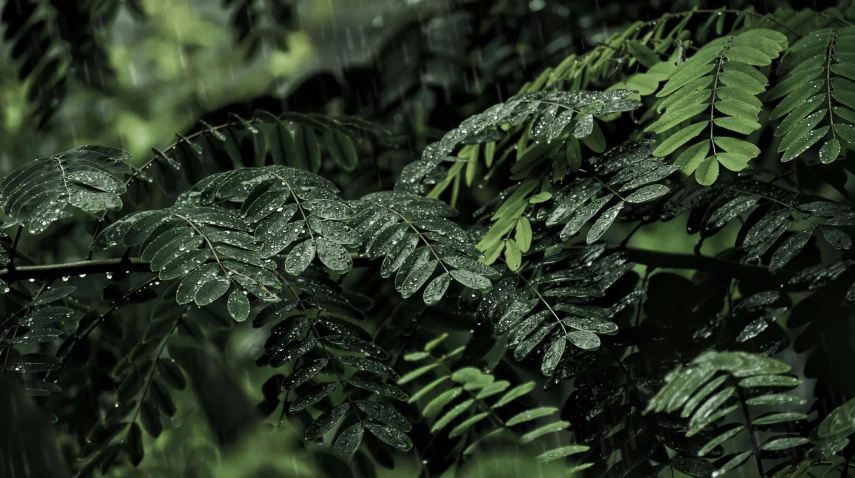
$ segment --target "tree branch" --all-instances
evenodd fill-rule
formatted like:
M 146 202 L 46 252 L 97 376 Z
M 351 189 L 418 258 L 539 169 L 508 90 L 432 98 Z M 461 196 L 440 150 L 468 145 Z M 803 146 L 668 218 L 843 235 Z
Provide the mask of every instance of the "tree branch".
M 786 271 L 779 271 L 773 275 L 766 266 L 740 263 L 707 256 L 693 254 L 673 253 L 647 249 L 625 248 L 629 255 L 629 260 L 655 268 L 696 270 L 728 276 L 739 280 L 754 281 L 760 280 L 765 281 L 784 282 L 791 274 Z
M 623 248 L 629 255 L 629 260 L 655 268 L 694 270 L 723 275 L 746 281 L 782 282 L 791 275 L 782 270 L 773 276 L 766 266 L 747 264 L 694 254 L 672 253 L 649 249 Z M 120 258 L 117 259 L 92 260 L 50 265 L 23 266 L 0 270 L 0 278 L 8 283 L 27 279 L 45 280 L 89 274 L 96 274 L 130 272 L 151 272 L 148 264 L 136 258 Z M 367 266 L 369 262 L 366 258 L 357 254 L 352 254 L 355 266 Z
M 129 272 L 151 272 L 149 265 L 135 258 L 121 258 L 117 259 L 93 260 L 50 265 L 43 265 L 16 267 L 12 269 L 0 269 L 0 278 L 8 283 L 27 279 L 47 280 L 65 277 L 94 274 Z

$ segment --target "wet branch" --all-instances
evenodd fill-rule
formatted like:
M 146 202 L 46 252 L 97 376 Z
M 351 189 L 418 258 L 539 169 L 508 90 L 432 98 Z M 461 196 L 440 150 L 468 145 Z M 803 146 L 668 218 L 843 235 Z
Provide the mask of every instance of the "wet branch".
M 773 276 L 766 266 L 740 263 L 702 255 L 666 252 L 649 249 L 623 248 L 628 254 L 628 260 L 654 268 L 697 270 L 727 276 L 741 280 L 755 280 L 783 282 L 789 275 L 786 271 L 780 271 Z M 0 269 L 0 279 L 8 283 L 24 280 L 47 280 L 81 275 L 130 272 L 151 272 L 148 264 L 136 258 L 119 258 L 115 259 L 92 260 L 58 264 L 25 266 Z M 355 266 L 369 266 L 368 259 L 357 254 L 352 254 Z

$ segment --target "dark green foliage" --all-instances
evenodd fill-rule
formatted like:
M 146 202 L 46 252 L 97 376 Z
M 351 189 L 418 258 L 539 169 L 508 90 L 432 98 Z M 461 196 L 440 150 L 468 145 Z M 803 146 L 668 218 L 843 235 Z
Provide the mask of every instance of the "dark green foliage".
M 22 165 L 0 181 L 3 218 L 1 269 L 0 373 L 19 403 L 24 390 L 61 428 L 69 467 L 82 476 L 129 466 L 145 469 L 151 442 L 173 434 L 189 401 L 196 401 L 219 446 L 232 445 L 258 423 L 298 430 L 306 443 L 280 452 L 306 451 L 329 476 L 376 476 L 378 466 L 432 476 L 468 472 L 466 466 L 489 454 L 519 453 L 552 470 L 607 477 L 654 476 L 668 472 L 708 478 L 731 472 L 781 477 L 849 474 L 855 418 L 855 382 L 850 371 L 855 293 L 851 236 L 855 222 L 850 174 L 855 114 L 853 71 L 855 6 L 846 3 L 822 11 L 695 9 L 623 25 L 590 50 L 543 63 L 541 73 L 517 79 L 501 51 L 483 61 L 504 71 L 489 73 L 510 93 L 491 106 L 480 97 L 452 109 L 459 123 L 411 133 L 419 156 L 404 166 L 404 143 L 360 116 L 264 111 L 199 126 L 136 167 L 124 150 L 87 145 Z M 231 0 L 237 34 L 250 55 L 259 54 L 270 34 L 279 48 L 291 3 Z M 398 84 L 381 74 L 379 99 L 360 113 L 382 124 L 405 109 L 396 99 L 439 111 L 434 90 L 416 99 L 409 67 L 398 65 Z M 439 39 L 424 49 L 426 84 L 457 91 L 461 65 L 449 65 L 443 77 L 435 59 L 451 46 Z M 259 368 L 229 374 L 234 342 Z M 242 384 L 256 381 L 260 400 L 254 408 Z M 434 28 L 444 31 L 457 20 L 442 11 Z M 484 6 L 457 6 L 466 18 Z M 261 16 L 274 21 L 271 29 L 254 26 Z M 508 23 L 525 15 L 508 6 Z M 395 129 L 417 128 L 410 117 Z

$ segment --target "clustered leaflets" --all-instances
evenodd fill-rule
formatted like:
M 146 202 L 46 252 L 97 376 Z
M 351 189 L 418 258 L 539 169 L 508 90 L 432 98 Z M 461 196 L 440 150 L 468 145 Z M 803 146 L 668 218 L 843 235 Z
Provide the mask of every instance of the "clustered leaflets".
M 572 137 L 577 138 L 586 138 L 594 132 L 595 125 L 594 116 L 634 110 L 640 106 L 638 102 L 627 98 L 629 91 L 590 92 L 586 91 L 540 91 L 513 96 L 505 102 L 493 106 L 481 113 L 467 118 L 456 128 L 448 132 L 438 141 L 427 146 L 420 159 L 404 167 L 395 189 L 420 194 L 423 179 L 443 162 L 460 160 L 451 156 L 454 149 L 464 142 L 486 142 L 495 140 L 495 136 L 483 133 L 493 128 L 501 128 L 504 124 L 510 127 L 519 125 L 536 115 L 530 128 L 537 137 L 542 135 L 549 144 L 564 133 L 566 128 L 572 124 Z M 557 153 L 570 135 L 569 131 L 553 146 Z M 540 151 L 541 156 L 547 151 Z
M 567 241 L 576 235 L 586 223 L 604 209 L 589 230 L 586 239 L 588 244 L 596 242 L 618 218 L 626 204 L 639 204 L 655 200 L 670 193 L 669 187 L 659 182 L 679 169 L 650 155 L 654 145 L 653 141 L 632 141 L 610 150 L 598 157 L 586 160 L 582 163 L 584 175 L 577 175 L 558 191 L 551 193 L 543 191 L 535 195 L 529 196 L 538 186 L 538 180 L 529 179 L 503 193 L 503 201 L 495 211 L 486 207 L 485 211 L 494 213 L 488 219 L 495 221 L 477 245 L 478 249 L 484 251 L 486 264 L 492 264 L 504 254 L 504 261 L 512 271 L 519 269 L 523 258 L 532 246 L 532 223 L 538 224 L 545 221 L 546 226 L 565 224 L 559 235 L 560 241 Z M 606 207 L 613 199 L 617 200 L 611 206 Z
M 380 269 L 383 279 L 395 275 L 395 288 L 405 298 L 411 297 L 426 284 L 423 294 L 423 301 L 429 305 L 438 303 L 446 293 L 452 279 L 466 287 L 481 291 L 489 290 L 492 286 L 490 279 L 497 279 L 499 274 L 496 270 L 477 261 L 482 256 L 471 241 L 469 233 L 447 218 L 457 216 L 457 211 L 440 201 L 404 192 L 380 192 L 371 194 L 351 203 L 356 210 L 355 229 L 364 237 L 364 251 L 369 259 L 384 258 Z M 434 276 L 438 268 L 441 274 Z
M 357 165 L 360 153 L 371 147 L 371 140 L 382 142 L 388 140 L 388 132 L 377 126 L 355 117 L 345 116 L 328 117 L 324 115 L 287 112 L 277 115 L 260 109 L 249 119 L 231 113 L 227 123 L 214 125 L 201 121 L 199 130 L 186 136 L 179 134 L 176 142 L 163 150 L 154 148 L 152 158 L 134 174 L 142 180 L 131 183 L 131 197 L 143 196 L 134 187 L 149 193 L 155 187 L 171 192 L 179 189 L 179 179 L 183 177 L 192 186 L 212 173 L 268 165 L 287 166 L 319 174 L 327 157 L 338 167 L 346 171 L 353 171 Z
M 745 252 L 748 260 L 757 261 L 771 253 L 768 260 L 769 269 L 773 272 L 783 268 L 803 250 L 813 236 L 821 237 L 823 241 L 835 249 L 843 251 L 851 249 L 852 241 L 845 229 L 855 224 L 855 213 L 846 205 L 815 197 L 801 196 L 777 186 L 749 178 L 736 178 L 708 187 L 681 186 L 671 195 L 662 201 L 658 214 L 660 220 L 669 220 L 689 210 L 688 233 L 700 232 L 702 238 L 712 236 L 737 218 L 747 215 L 738 235 L 737 246 Z
M 114 367 L 113 374 L 118 377 L 115 402 L 89 432 L 86 445 L 80 452 L 80 458 L 87 461 L 79 474 L 86 475 L 98 468 L 104 474 L 114 463 L 119 453 L 124 451 L 134 466 L 139 466 L 145 455 L 143 430 L 153 438 L 158 438 L 177 411 L 177 407 L 171 395 L 171 391 L 181 391 L 187 387 L 187 379 L 183 370 L 174 359 L 169 356 L 169 339 L 178 331 L 204 340 L 204 336 L 197 323 L 211 328 L 210 317 L 195 318 L 189 306 L 175 307 L 170 298 L 165 297 L 158 307 L 154 309 L 148 325 L 130 353 L 121 359 Z
M 785 392 L 801 384 L 801 379 L 785 374 L 790 371 L 790 366 L 776 359 L 743 352 L 724 352 L 710 351 L 700 355 L 687 365 L 678 367 L 666 376 L 664 385 L 647 405 L 645 412 L 680 412 L 681 418 L 688 419 L 687 438 L 698 434 L 729 414 L 743 407 L 775 406 L 776 410 L 755 418 L 745 417 L 746 424 L 723 425 L 716 427 L 715 437 L 698 451 L 698 458 L 685 457 L 686 461 L 694 461 L 698 467 L 706 467 L 700 458 L 716 447 L 736 436 L 743 430 L 760 429 L 765 426 L 808 419 L 807 415 L 799 411 L 787 411 L 786 407 L 805 405 L 806 401 L 802 398 Z M 758 446 L 760 451 L 779 451 L 808 444 L 810 439 L 800 436 L 780 435 L 771 437 Z M 728 472 L 744 464 L 754 453 L 750 450 L 720 460 L 721 464 L 717 469 L 707 463 L 716 477 Z
M 855 69 L 855 26 L 836 29 L 824 29 L 812 32 L 790 47 L 777 70 L 779 81 L 769 93 L 767 100 L 781 99 L 772 112 L 771 119 L 782 119 L 775 131 L 775 136 L 782 137 L 778 150 L 784 162 L 791 161 L 821 141 L 822 145 L 819 149 L 819 158 L 822 163 L 832 163 L 844 151 L 855 147 Z
M 496 260 L 504 249 L 506 262 L 513 271 L 519 268 L 521 253 L 527 253 L 531 243 L 531 223 L 545 221 L 545 226 L 565 225 L 558 235 L 561 241 L 566 241 L 578 234 L 585 224 L 603 211 L 587 232 L 586 243 L 591 244 L 599 240 L 617 218 L 627 203 L 638 204 L 653 201 L 670 193 L 669 187 L 659 182 L 680 169 L 650 155 L 656 143 L 647 140 L 629 142 L 609 150 L 600 156 L 584 160 L 582 164 L 584 174 L 577 175 L 563 187 L 553 193 L 529 195 L 537 186 L 538 181 L 530 179 L 523 182 L 511 192 L 489 219 L 496 221 L 482 238 L 477 247 L 486 253 L 485 263 L 489 264 Z M 513 229 L 514 239 L 507 237 Z
M 117 245 L 139 246 L 140 256 L 164 280 L 182 279 L 176 297 L 180 305 L 193 301 L 200 306 L 210 304 L 231 290 L 228 300 L 228 310 L 236 320 L 245 320 L 250 313 L 249 293 L 263 301 L 277 301 L 276 291 L 282 287 L 274 257 L 293 244 L 284 262 L 285 272 L 294 276 L 302 273 L 317 255 L 321 262 L 332 270 L 343 273 L 351 269 L 352 260 L 346 247 L 361 244 L 360 234 L 343 222 L 352 216 L 351 208 L 338 197 L 338 190 L 331 182 L 305 171 L 280 165 L 231 171 L 210 176 L 196 186 L 195 190 L 182 195 L 172 207 L 163 210 L 143 211 L 126 216 L 108 226 L 94 240 L 91 247 L 94 251 Z
M 791 113 L 778 127 L 775 135 L 786 136 L 780 144 L 783 162 L 794 159 L 826 136 L 820 152 L 820 161 L 829 162 L 839 155 L 853 135 L 851 106 L 852 74 L 846 62 L 853 28 L 835 20 L 844 14 L 831 7 L 827 12 L 806 11 L 797 16 L 781 12 L 771 15 L 742 14 L 723 8 L 703 13 L 709 18 L 694 35 L 701 48 L 696 49 L 688 26 L 692 17 L 702 13 L 692 11 L 650 22 L 638 22 L 611 35 L 603 44 L 582 55 L 570 55 L 555 68 L 546 68 L 538 78 L 524 87 L 519 95 L 547 94 L 567 84 L 577 90 L 605 83 L 607 91 L 630 91 L 627 101 L 654 95 L 661 99 L 642 112 L 640 122 L 649 123 L 646 130 L 664 136 L 654 155 L 664 157 L 676 154 L 676 164 L 706 185 L 714 183 L 720 166 L 739 172 L 761 153 L 753 142 L 738 135 L 749 135 L 772 123 L 759 115 L 764 106 L 781 97 L 769 120 Z M 430 194 L 439 194 L 453 183 L 456 197 L 460 182 L 458 177 L 465 165 L 467 186 L 476 173 L 479 150 L 483 150 L 489 178 L 508 155 L 515 152 L 518 163 L 524 155 L 528 160 L 516 166 L 515 179 L 525 179 L 530 163 L 540 161 L 547 145 L 536 140 L 547 128 L 534 128 L 536 117 L 516 140 L 521 125 L 510 128 L 510 136 L 476 135 L 486 147 L 465 146 L 453 160 L 464 162 L 453 166 Z M 579 145 L 571 137 L 565 152 L 572 166 Z M 633 73 L 614 83 L 615 71 L 636 67 Z M 772 70 L 780 77 L 765 96 Z M 615 114 L 599 116 L 607 122 L 617 118 Z M 729 14 L 736 14 L 733 22 L 726 21 Z M 706 131 L 710 137 L 696 141 Z M 556 117 L 544 114 L 548 121 Z M 508 142 L 511 135 L 516 142 Z
M 62 390 L 57 384 L 37 378 L 38 374 L 52 371 L 60 367 L 61 360 L 38 349 L 38 344 L 52 342 L 65 334 L 63 324 L 67 324 L 78 319 L 80 315 L 70 308 L 56 303 L 73 294 L 77 288 L 70 286 L 47 287 L 22 307 L 4 319 L 0 336 L 0 343 L 5 347 L 25 346 L 31 352 L 15 356 L 6 355 L 0 364 L 0 371 L 4 376 L 10 376 L 20 384 L 22 390 L 32 396 L 45 396 Z
M 817 468 L 825 467 L 829 472 L 845 465 L 847 459 L 837 454 L 845 449 L 850 441 L 849 437 L 855 430 L 855 398 L 833 410 L 811 431 L 808 438 L 813 447 L 804 453 L 804 459 L 798 464 L 787 464 L 778 474 L 783 477 L 794 478 L 809 476 L 809 472 L 815 472 Z
M 295 15 L 293 3 L 286 0 L 269 0 L 262 2 L 251 0 L 225 0 L 222 6 L 234 10 L 230 15 L 232 27 L 237 40 L 246 50 L 246 57 L 251 58 L 269 50 L 286 50 L 288 46 L 287 39 L 293 28 Z
M 286 279 L 286 289 L 290 296 L 261 310 L 252 322 L 258 328 L 273 324 L 259 363 L 276 368 L 291 365 L 289 373 L 273 375 L 263 387 L 265 399 L 259 409 L 269 415 L 280 406 L 292 414 L 311 409 L 323 410 L 321 414 L 312 419 L 305 432 L 305 440 L 320 440 L 347 416 L 332 446 L 336 452 L 349 459 L 359 447 L 365 430 L 391 446 L 406 451 L 413 445 L 405 433 L 412 429 L 406 418 L 384 399 L 402 401 L 408 398 L 402 389 L 388 382 L 399 375 L 384 363 L 389 357 L 388 352 L 372 342 L 372 335 L 357 323 L 365 319 L 364 314 L 348 300 L 336 283 L 318 268 L 310 267 L 296 279 Z M 326 409 L 327 397 L 339 390 L 346 396 L 341 404 Z
M 203 260 L 181 281 L 171 282 L 181 300 L 200 302 L 195 273 L 211 268 L 219 276 L 220 259 L 244 263 L 270 273 L 278 287 L 253 323 L 272 327 L 260 364 L 287 368 L 264 385 L 263 411 L 304 412 L 306 439 L 319 440 L 338 426 L 335 449 L 349 456 L 360 446 L 364 431 L 400 450 L 410 448 L 409 423 L 400 409 L 376 398 L 408 399 L 401 387 L 428 374 L 437 376 L 409 400 L 432 398 L 424 409 L 434 434 L 484 432 L 497 406 L 501 425 L 511 428 L 556 411 L 550 407 L 523 408 L 523 395 L 502 406 L 467 403 L 466 394 L 501 388 L 496 394 L 532 393 L 529 382 L 514 388 L 479 368 L 483 363 L 500 378 L 508 370 L 546 376 L 546 392 L 573 377 L 573 392 L 562 407 L 561 421 L 532 431 L 536 435 L 570 428 L 575 443 L 540 456 L 545 460 L 585 452 L 584 461 L 613 476 L 650 475 L 667 466 L 694 476 L 708 476 L 742 465 L 752 452 L 725 455 L 720 445 L 750 427 L 762 433 L 792 431 L 764 442 L 757 459 L 790 455 L 798 467 L 780 472 L 800 477 L 816 463 L 839 465 L 853 424 L 851 402 L 828 414 L 810 435 L 801 411 L 779 411 L 732 425 L 715 426 L 734 402 L 749 407 L 799 401 L 783 391 L 800 381 L 779 370 L 781 363 L 765 357 L 784 349 L 790 340 L 780 322 L 792 330 L 808 322 L 792 349 L 800 353 L 816 345 L 816 337 L 835 338 L 824 323 L 844 323 L 855 296 L 848 271 L 853 213 L 848 206 L 806 194 L 817 189 L 798 181 L 799 195 L 772 184 L 739 177 L 703 188 L 692 182 L 661 184 L 675 168 L 651 157 L 652 141 L 633 141 L 589 161 L 583 158 L 580 143 L 599 153 L 606 149 L 598 125 L 619 115 L 583 109 L 565 125 L 542 98 L 567 96 L 554 91 L 535 93 L 542 87 L 608 79 L 625 64 L 645 66 L 625 85 L 645 87 L 620 101 L 648 96 L 702 52 L 689 48 L 685 26 L 692 14 L 634 27 L 641 33 L 620 32 L 621 41 L 539 77 L 519 97 L 541 98 L 534 110 L 522 102 L 492 126 L 469 125 L 478 132 L 450 137 L 447 155 L 458 155 L 448 174 L 465 169 L 469 185 L 481 154 L 495 167 L 517 152 L 510 179 L 521 181 L 484 209 L 493 213 L 504 200 L 523 204 L 499 242 L 510 272 L 503 280 L 472 243 L 496 218 L 484 219 L 470 232 L 450 221 L 456 212 L 442 202 L 413 194 L 407 186 L 345 204 L 320 177 L 279 166 L 244 169 L 206 178 L 169 209 L 136 214 L 97 238 L 104 246 L 132 241 L 142 253 L 169 228 L 196 230 L 174 214 L 193 211 L 209 235 L 189 250 Z M 458 336 L 468 344 L 436 360 L 430 355 L 442 338 L 403 358 L 418 366 L 400 379 L 385 361 L 389 355 L 360 324 L 364 302 L 336 283 L 357 246 L 368 257 L 396 263 L 403 249 L 410 250 L 402 262 L 423 260 L 411 296 L 425 285 L 424 302 L 442 300 L 452 279 L 484 292 L 459 294 L 456 319 L 471 315 L 476 302 L 475 328 L 462 319 Z M 122 395 L 118 418 L 102 420 L 91 435 L 86 469 L 111 461 L 123 450 L 136 466 L 142 458 L 142 430 L 156 437 L 175 406 L 160 394 L 165 384 L 183 386 L 183 373 L 161 355 L 177 329 L 207 343 L 185 315 L 204 309 L 173 306 L 170 293 L 165 305 L 173 314 L 157 314 L 113 371 L 120 382 L 103 396 Z M 715 269 L 688 278 L 664 271 L 652 260 L 642 282 L 651 292 L 643 293 L 629 258 L 653 251 L 607 251 L 604 245 L 559 244 L 578 233 L 550 231 L 552 214 L 562 215 L 579 198 L 582 203 L 560 220 L 584 223 L 606 208 L 587 235 L 595 242 L 618 216 L 625 222 L 666 221 L 688 211 L 688 232 L 707 238 L 738 217 L 744 221 L 736 243 L 748 254 L 729 249 L 716 258 L 701 254 L 696 258 L 763 278 L 749 281 Z M 827 109 L 845 104 L 848 29 L 838 29 L 840 11 L 759 17 L 766 27 L 807 24 L 833 27 L 794 51 L 809 63 L 817 51 L 825 62 Z M 280 118 L 260 119 L 262 115 L 179 138 L 176 149 L 196 153 L 198 144 L 233 130 L 253 135 L 257 165 L 270 163 L 270 143 L 289 167 L 320 168 L 316 149 L 289 153 L 288 139 L 316 145 L 289 125 L 277 130 Z M 69 296 L 50 288 L 3 323 L 4 373 L 29 367 L 44 384 L 67 357 L 20 356 L 16 336 L 36 347 L 42 339 L 27 326 L 72 310 L 52 303 Z M 763 52 L 769 43 L 738 44 L 752 35 L 735 31 L 709 64 L 725 77 L 733 66 L 767 61 L 746 47 Z M 83 350 L 90 324 L 104 323 L 94 337 L 116 335 L 109 313 L 88 312 L 61 349 Z M 267 256 L 261 234 L 274 225 L 300 227 L 295 238 Z M 686 424 L 663 413 L 640 414 L 654 389 L 661 404 L 679 400 Z M 814 320 L 794 319 L 800 306 L 832 301 L 842 309 Z M 504 353 L 506 344 L 524 359 L 511 367 L 479 354 L 488 345 Z M 233 292 L 222 307 L 239 320 L 251 314 L 249 299 Z M 741 112 L 727 113 L 726 84 L 711 94 L 710 111 L 737 118 Z M 819 158 L 829 160 L 835 137 L 849 131 L 829 127 Z M 822 264 L 808 253 L 812 235 L 822 235 L 822 259 L 842 258 Z M 804 376 L 813 377 L 821 351 L 810 350 Z M 321 239 L 339 244 L 349 257 L 322 251 Z M 412 190 L 441 179 L 433 165 Z M 466 362 L 442 374 L 445 359 L 459 356 Z M 769 258 L 769 267 L 741 264 L 744 255 L 753 260 Z M 622 193 L 611 189 L 642 177 L 644 181 Z M 657 121 L 653 107 L 631 120 Z M 692 361 L 700 350 L 717 350 L 701 356 L 667 376 L 669 368 Z M 723 32 L 724 22 L 711 15 L 707 26 Z M 782 97 L 779 106 L 803 91 L 801 84 Z M 788 293 L 807 292 L 805 300 L 794 306 Z M 845 196 L 845 186 L 835 179 L 823 181 Z M 774 291 L 753 294 L 759 283 L 769 282 Z M 818 394 L 815 409 L 832 409 L 828 402 Z M 564 190 L 550 187 L 573 172 Z M 587 218 L 578 212 L 606 200 Z M 725 148 L 728 141 L 716 135 L 709 144 Z M 17 278 L 15 293 L 31 291 Z M 778 85 L 800 83 L 784 74 Z M 329 154 L 349 163 L 343 149 Z M 158 152 L 155 163 L 176 161 Z M 209 283 L 219 298 L 229 291 Z M 752 29 L 751 14 L 737 20 Z M 433 278 L 440 264 L 452 269 Z M 44 394 L 43 384 L 29 390 Z M 293 210 L 286 220 L 275 215 Z M 664 100 L 680 95 L 685 85 Z M 607 207 L 617 198 L 622 207 Z
M 449 335 L 444 334 L 424 344 L 423 350 L 407 353 L 403 360 L 413 363 L 414 369 L 398 379 L 398 384 L 403 385 L 417 381 L 426 382 L 409 398 L 408 403 L 423 403 L 421 410 L 424 417 L 433 420 L 429 431 L 435 438 L 462 439 L 462 445 L 456 448 L 456 453 L 461 457 L 473 454 L 483 442 L 498 437 L 510 438 L 520 445 L 527 445 L 541 438 L 552 441 L 556 435 L 569 427 L 570 423 L 558 420 L 536 426 L 533 422 L 552 415 L 559 410 L 553 407 L 525 407 L 526 396 L 535 389 L 536 385 L 533 381 L 514 386 L 506 380 L 496 380 L 492 374 L 485 373 L 474 367 L 453 368 L 453 362 L 465 347 L 461 347 L 438 356 L 432 353 Z M 561 459 L 587 451 L 589 447 L 582 445 L 569 444 L 542 451 L 535 460 L 543 462 Z M 591 464 L 581 463 L 567 468 L 567 472 L 578 471 L 588 468 Z M 438 461 L 444 461 L 446 457 L 440 457 Z
M 19 80 L 26 85 L 25 101 L 34 107 L 33 115 L 37 118 L 39 130 L 45 127 L 64 104 L 69 85 L 78 82 L 97 90 L 108 91 L 113 87 L 116 74 L 106 47 L 107 39 L 97 33 L 100 28 L 110 28 L 118 16 L 119 2 L 109 1 L 96 5 L 83 2 L 61 3 L 5 2 L 0 17 L 4 31 L 4 40 L 8 42 L 13 67 Z M 133 15 L 141 10 L 138 0 L 131 0 L 124 3 Z M 57 21 L 57 17 L 76 18 L 75 28 L 69 28 Z
M 131 172 L 131 168 L 125 161 L 131 157 L 126 151 L 110 147 L 86 145 L 48 157 L 28 162 L 5 177 L 0 183 L 0 196 L 3 212 L 8 218 L 3 227 L 18 225 L 26 226 L 31 234 L 38 234 L 44 231 L 55 221 L 72 216 L 65 208 L 70 205 L 92 214 L 106 210 L 119 210 L 122 206 L 120 195 L 126 191 L 125 175 Z
M 756 68 L 770 65 L 787 46 L 787 36 L 775 31 L 764 29 L 752 29 L 735 36 L 725 36 L 709 42 L 676 68 L 656 96 L 664 99 L 657 107 L 657 112 L 665 111 L 656 121 L 646 127 L 645 131 L 660 134 L 667 132 L 693 118 L 700 119 L 672 133 L 653 151 L 656 156 L 667 156 L 706 131 L 709 137 L 693 143 L 680 154 L 675 163 L 689 173 L 695 172 L 698 183 L 709 186 L 718 178 L 719 164 L 732 171 L 740 171 L 746 168 L 749 161 L 761 153 L 754 144 L 743 139 L 716 132 L 717 128 L 744 135 L 760 129 L 759 116 L 763 103 L 757 96 L 765 92 L 768 82 L 766 75 Z
M 623 253 L 604 254 L 606 249 L 602 244 L 565 251 L 546 258 L 542 273 L 532 280 L 514 276 L 502 279 L 490 294 L 485 295 L 476 312 L 477 322 L 492 321 L 497 335 L 508 334 L 507 347 L 514 349 L 514 358 L 518 361 L 524 360 L 535 350 L 543 350 L 541 370 L 544 375 L 551 375 L 563 360 L 572 360 L 569 348 L 574 347 L 586 351 L 597 350 L 601 346 L 600 335 L 612 335 L 618 333 L 618 326 L 610 320 L 627 305 L 638 298 L 643 291 L 634 291 L 609 307 L 586 304 L 593 298 L 603 297 L 607 289 L 635 266 Z

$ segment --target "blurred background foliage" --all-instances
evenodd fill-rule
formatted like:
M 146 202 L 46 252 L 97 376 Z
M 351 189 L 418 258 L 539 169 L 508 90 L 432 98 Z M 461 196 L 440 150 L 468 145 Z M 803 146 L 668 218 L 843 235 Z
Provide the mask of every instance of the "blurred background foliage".
M 21 79 L 22 59 L 14 57 L 15 41 L 7 32 L 0 42 L 0 176 L 29 161 L 82 144 L 110 145 L 130 151 L 137 165 L 149 158 L 151 147 L 166 147 L 178 133 L 193 132 L 199 118 L 222 121 L 230 110 L 247 117 L 255 108 L 356 114 L 390 129 L 400 146 L 389 157 L 377 158 L 378 172 L 362 170 L 351 180 L 392 184 L 402 166 L 416 158 L 421 149 L 463 119 L 512 94 L 546 66 L 554 66 L 569 54 L 584 51 L 634 21 L 660 17 L 664 12 L 719 7 L 715 2 L 684 0 L 577 1 L 539 0 L 448 1 L 428 0 L 295 0 L 283 21 L 265 27 L 261 22 L 241 31 L 238 1 L 190 0 L 105 1 L 113 10 L 107 21 L 95 26 L 91 34 L 100 49 L 102 70 L 75 71 L 76 59 L 60 55 L 67 68 L 58 72 L 68 91 L 60 98 L 51 97 L 51 83 L 34 102 L 30 91 L 39 86 L 38 72 Z M 137 470 L 129 464 L 114 468 L 108 476 L 259 476 L 334 476 L 337 460 L 300 442 L 301 424 L 284 423 L 273 435 L 262 424 L 249 425 L 232 447 L 220 448 L 201 404 L 186 391 L 175 395 L 178 411 L 158 441 L 146 438 L 147 457 Z M 217 359 L 242 401 L 257 403 L 262 400 L 261 386 L 275 371 L 253 366 L 265 337 L 264 331 L 236 326 L 221 336 L 226 353 Z M 698 236 L 685 235 L 683 225 L 672 222 L 648 227 L 633 237 L 633 245 L 677 252 L 692 252 Z M 465 467 L 464 476 L 530 476 L 531 464 L 511 453 L 497 452 L 480 456 Z M 714 254 L 732 243 L 739 225 L 735 223 L 705 243 L 705 253 Z M 394 470 L 378 467 L 381 476 L 416 476 L 420 464 L 415 457 L 412 462 L 397 460 Z M 759 12 L 772 10 L 784 2 L 733 1 L 731 9 L 752 5 Z M 492 198 L 495 191 L 472 189 L 473 201 Z M 555 471 L 542 466 L 534 476 L 557 476 Z M 346 281 L 362 281 L 359 274 L 349 274 Z M 6 0 L 6 11 L 19 0 Z M 260 19 L 269 23 L 273 17 L 264 13 Z

